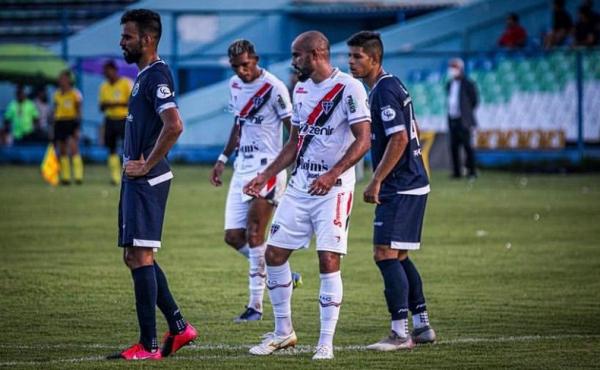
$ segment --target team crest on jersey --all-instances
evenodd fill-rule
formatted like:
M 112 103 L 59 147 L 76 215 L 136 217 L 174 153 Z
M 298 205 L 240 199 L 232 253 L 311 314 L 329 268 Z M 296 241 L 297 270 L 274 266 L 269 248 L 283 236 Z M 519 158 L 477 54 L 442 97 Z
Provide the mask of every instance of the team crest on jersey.
M 326 114 L 328 114 L 330 112 L 334 105 L 333 101 L 327 100 L 325 100 L 321 102 L 322 107 L 325 113 Z
M 254 107 L 260 107 L 262 104 L 264 100 L 263 97 L 259 96 L 256 96 L 252 98 L 253 103 Z
M 136 96 L 139 90 L 139 82 L 136 82 L 133 87 L 132 92 L 132 96 Z
M 381 113 L 381 119 L 386 122 L 392 121 L 396 116 L 396 111 L 392 108 L 389 106 L 385 106 L 387 107 L 383 107 Z
M 280 226 L 281 225 L 277 224 L 273 223 L 271 226 L 270 233 L 272 235 L 274 234 L 279 230 Z
M 164 84 L 160 84 L 157 88 L 156 95 L 159 99 L 165 99 L 173 95 L 168 85 Z

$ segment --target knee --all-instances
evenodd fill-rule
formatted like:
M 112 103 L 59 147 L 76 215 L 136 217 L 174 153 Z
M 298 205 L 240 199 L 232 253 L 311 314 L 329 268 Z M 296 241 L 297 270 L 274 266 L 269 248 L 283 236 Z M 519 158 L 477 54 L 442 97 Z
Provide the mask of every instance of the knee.
M 399 257 L 399 254 L 397 250 L 392 249 L 388 247 L 375 247 L 373 251 L 373 258 L 375 262 L 378 262 L 384 260 L 391 259 L 395 259 Z
M 252 246 L 258 246 L 263 244 L 264 242 L 264 231 L 260 229 L 258 224 L 256 223 L 251 223 L 248 225 L 247 232 L 247 240 L 249 245 Z
M 243 232 L 238 232 L 231 230 L 227 230 L 225 233 L 224 239 L 225 243 L 237 249 L 243 247 L 246 242 Z
M 123 256 L 123 259 L 125 264 L 128 268 L 132 270 L 136 268 L 137 267 L 139 263 L 138 259 L 134 253 L 131 253 L 125 252 Z
M 336 253 L 330 252 L 324 252 L 319 254 L 319 267 L 321 273 L 330 273 L 335 272 L 340 270 L 340 255 Z
M 287 261 L 286 256 L 282 255 L 276 250 L 273 248 L 267 247 L 266 251 L 265 252 L 265 261 L 268 266 L 278 266 L 282 265 Z

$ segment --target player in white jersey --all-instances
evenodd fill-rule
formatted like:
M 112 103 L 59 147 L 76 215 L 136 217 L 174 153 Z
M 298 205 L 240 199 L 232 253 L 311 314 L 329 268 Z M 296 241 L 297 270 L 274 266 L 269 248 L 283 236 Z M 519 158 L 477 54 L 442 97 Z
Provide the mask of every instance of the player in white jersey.
M 296 163 L 288 186 L 273 219 L 266 253 L 267 273 L 267 284 L 275 318 L 275 331 L 265 336 L 264 341 L 250 349 L 250 353 L 257 355 L 267 355 L 277 350 L 296 345 L 297 339 L 291 322 L 291 304 L 292 286 L 290 267 L 288 260 L 293 251 L 308 247 L 312 234 L 316 235 L 316 247 L 319 259 L 321 285 L 319 295 L 321 326 L 319 341 L 313 359 L 333 359 L 333 338 L 342 300 L 342 281 L 340 271 L 340 261 L 347 249 L 347 232 L 355 180 L 354 165 L 370 148 L 370 113 L 365 89 L 359 81 L 331 66 L 329 59 L 329 42 L 324 35 L 316 31 L 310 31 L 297 36 L 292 45 L 292 63 L 298 74 L 299 82 L 294 89 L 294 110 L 289 141 L 272 164 L 245 186 L 244 190 L 247 194 L 257 196 L 270 177 L 292 164 Z
M 253 44 L 246 40 L 237 40 L 230 45 L 228 52 L 230 63 L 235 74 L 230 80 L 230 93 L 229 108 L 235 116 L 235 121 L 228 141 L 223 152 L 215 164 L 210 177 L 211 183 L 216 186 L 222 186 L 221 176 L 229 156 L 237 149 L 237 158 L 234 165 L 234 171 L 227 198 L 225 216 L 225 242 L 249 259 L 249 302 L 244 312 L 234 320 L 240 322 L 259 320 L 262 318 L 262 306 L 265 284 L 265 230 L 274 208 L 285 188 L 286 172 L 282 171 L 272 176 L 261 190 L 261 197 L 252 197 L 243 193 L 243 185 L 263 170 L 275 158 L 282 148 L 282 123 L 290 130 L 291 105 L 287 88 L 280 80 L 257 64 L 259 59 Z

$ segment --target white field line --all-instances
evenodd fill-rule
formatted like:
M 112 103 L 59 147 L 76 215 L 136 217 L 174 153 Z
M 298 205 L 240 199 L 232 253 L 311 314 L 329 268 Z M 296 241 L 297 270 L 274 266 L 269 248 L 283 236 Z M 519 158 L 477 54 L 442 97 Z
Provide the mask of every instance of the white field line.
M 454 345 L 467 344 L 500 343 L 577 339 L 600 339 L 600 334 L 580 335 L 574 334 L 572 335 L 543 335 L 521 336 L 512 336 L 489 338 L 460 338 L 437 341 L 435 345 Z M 207 360 L 214 359 L 229 360 L 243 358 L 250 356 L 245 352 L 252 346 L 248 345 L 214 344 L 199 344 L 187 346 L 185 350 L 232 351 L 245 351 L 237 355 L 209 355 L 177 357 L 171 357 L 168 361 L 177 360 Z M 0 349 L 35 350 L 64 349 L 105 349 L 114 351 L 118 351 L 121 347 L 117 345 L 101 344 L 80 344 L 74 343 L 70 344 L 64 343 L 65 344 L 30 345 L 8 344 L 0 344 Z M 42 364 L 81 363 L 86 362 L 103 361 L 105 356 L 90 356 L 88 357 L 72 358 L 43 361 L 4 361 L 0 362 L 0 367 L 19 366 L 36 366 Z M 291 355 L 303 353 L 312 353 L 314 346 L 308 345 L 298 345 L 292 350 L 287 350 L 280 353 L 276 353 L 276 355 Z M 335 347 L 335 351 L 366 351 L 366 346 L 362 345 L 344 345 Z

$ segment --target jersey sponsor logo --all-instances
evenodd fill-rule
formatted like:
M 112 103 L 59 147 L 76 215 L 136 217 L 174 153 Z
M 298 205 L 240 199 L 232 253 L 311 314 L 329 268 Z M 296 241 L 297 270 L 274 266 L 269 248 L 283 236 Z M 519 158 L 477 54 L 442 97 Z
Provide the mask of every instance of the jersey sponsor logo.
M 233 82 L 233 85 L 232 83 L 231 88 L 236 89 L 237 89 L 241 90 L 242 88 L 237 82 Z
M 300 158 L 298 168 L 307 172 L 308 172 L 307 178 L 317 178 L 323 173 L 329 170 L 329 166 L 322 160 L 321 162 L 317 162 L 306 160 L 302 157 Z
M 311 125 L 310 125 L 305 124 L 300 127 L 300 133 L 307 135 L 322 135 L 329 136 L 333 134 L 334 128 L 330 127 L 331 126 L 322 127 Z
M 285 110 L 286 108 L 286 104 L 283 98 L 279 93 L 277 96 L 277 102 L 280 108 L 280 109 Z
M 239 119 L 242 125 L 248 123 L 260 125 L 264 120 L 264 116 L 260 115 L 254 115 L 256 116 L 251 116 Z
M 132 97 L 135 97 L 137 94 L 139 90 L 139 84 L 140 86 L 139 82 L 136 82 L 133 87 L 132 92 Z
M 386 107 L 382 107 L 381 114 L 381 119 L 386 122 L 392 121 L 396 116 L 396 112 L 393 108 L 389 106 L 384 106 Z
M 348 95 L 346 99 L 346 102 L 348 106 L 350 113 L 355 113 L 356 111 L 356 105 L 352 95 Z
M 413 155 L 414 157 L 418 157 L 422 155 L 422 153 L 421 148 L 416 148 L 418 149 L 413 150 Z
M 243 145 L 238 148 L 238 151 L 242 153 L 251 153 L 259 150 L 258 146 L 254 142 L 250 145 Z
M 301 86 L 299 87 L 295 90 L 295 93 L 300 94 L 306 94 L 309 92 Z
M 156 92 L 156 96 L 160 99 L 165 99 L 172 96 L 173 95 L 168 85 L 164 84 L 160 84 L 162 85 L 158 85 Z

